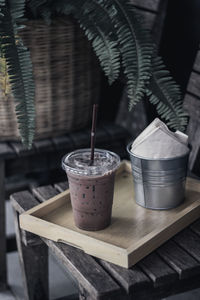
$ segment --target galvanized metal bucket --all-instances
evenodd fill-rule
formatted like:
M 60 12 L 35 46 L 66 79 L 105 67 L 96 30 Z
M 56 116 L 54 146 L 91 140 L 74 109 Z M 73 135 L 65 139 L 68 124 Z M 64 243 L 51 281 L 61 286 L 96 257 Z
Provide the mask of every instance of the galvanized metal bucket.
M 164 159 L 146 159 L 142 157 L 136 156 L 130 151 L 131 146 L 132 142 L 127 146 L 127 150 L 130 156 L 131 161 L 134 185 L 135 201 L 140 205 L 146 208 L 153 209 L 158 209 L 160 210 L 173 208 L 181 204 L 184 200 L 185 188 L 185 184 L 187 172 L 187 166 L 189 154 L 189 150 L 185 155 L 177 157 Z

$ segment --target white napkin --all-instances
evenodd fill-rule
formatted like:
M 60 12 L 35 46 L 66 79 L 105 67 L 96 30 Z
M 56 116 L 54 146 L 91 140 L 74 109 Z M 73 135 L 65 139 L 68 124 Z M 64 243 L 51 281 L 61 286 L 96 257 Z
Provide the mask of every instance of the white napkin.
M 188 143 L 188 136 L 183 133 L 179 131 L 173 132 L 168 129 L 167 125 L 163 123 L 160 119 L 156 118 L 134 141 L 131 148 L 131 152 L 135 155 L 146 158 L 151 159 L 170 158 L 182 155 L 189 151 L 187 145 Z

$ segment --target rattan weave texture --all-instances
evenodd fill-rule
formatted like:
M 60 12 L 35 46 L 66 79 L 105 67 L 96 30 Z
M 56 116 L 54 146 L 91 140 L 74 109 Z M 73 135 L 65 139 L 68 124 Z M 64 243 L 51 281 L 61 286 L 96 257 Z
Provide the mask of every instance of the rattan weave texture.
M 86 127 L 90 121 L 91 117 L 92 103 L 98 102 L 100 83 L 100 68 L 92 49 L 84 34 L 74 20 L 68 17 L 66 18 L 58 18 L 49 26 L 41 20 L 36 20 L 28 21 L 26 27 L 21 33 L 24 43 L 30 50 L 33 64 L 33 68 L 35 83 L 36 125 L 36 138 L 42 138 L 59 135 L 65 133 L 74 131 Z M 0 140 L 14 140 L 19 138 L 19 134 L 16 119 L 14 112 L 14 102 L 11 95 L 4 97 L 0 90 Z

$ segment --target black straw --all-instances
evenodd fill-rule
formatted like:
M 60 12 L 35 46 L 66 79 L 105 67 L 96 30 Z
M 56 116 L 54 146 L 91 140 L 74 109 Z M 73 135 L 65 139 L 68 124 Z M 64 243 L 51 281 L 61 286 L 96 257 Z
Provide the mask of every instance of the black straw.
M 92 166 L 94 162 L 94 152 L 95 146 L 96 130 L 97 114 L 98 109 L 98 105 L 96 104 L 94 104 L 93 107 L 92 125 L 91 134 L 91 153 L 90 162 L 90 166 Z

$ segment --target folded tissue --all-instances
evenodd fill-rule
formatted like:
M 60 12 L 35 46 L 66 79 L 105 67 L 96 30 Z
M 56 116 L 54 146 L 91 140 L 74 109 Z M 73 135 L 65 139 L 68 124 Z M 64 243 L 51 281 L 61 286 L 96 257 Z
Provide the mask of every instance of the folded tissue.
M 188 143 L 188 136 L 180 131 L 173 132 L 168 129 L 167 125 L 163 123 L 160 119 L 156 118 L 134 141 L 132 144 L 130 151 L 136 156 L 142 157 L 148 159 L 164 159 L 171 158 L 184 155 L 189 152 Z

